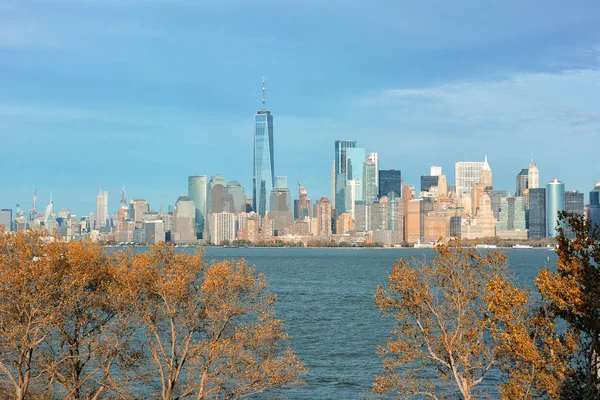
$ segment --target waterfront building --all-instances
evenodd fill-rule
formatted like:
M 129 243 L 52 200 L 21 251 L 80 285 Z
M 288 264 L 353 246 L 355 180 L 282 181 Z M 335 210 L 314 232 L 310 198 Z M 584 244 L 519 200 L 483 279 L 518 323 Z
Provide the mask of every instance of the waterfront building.
M 101 228 L 106 226 L 108 217 L 108 191 L 102 191 L 102 187 L 100 187 L 100 191 L 96 199 L 96 215 L 97 219 L 96 228 Z
M 335 203 L 333 206 L 341 215 L 345 210 L 346 201 L 344 195 L 345 193 L 346 183 L 348 179 L 347 162 L 347 150 L 356 147 L 356 140 L 336 140 L 335 143 L 334 166 L 335 170 Z
M 565 190 L 565 185 L 556 178 L 547 184 L 546 192 L 547 200 L 546 198 L 547 210 L 547 235 L 550 237 L 555 237 L 557 233 L 555 229 L 559 226 L 558 213 L 564 210 Z
M 0 229 L 1 229 L 5 232 L 9 232 L 13 230 L 12 227 L 13 224 L 12 211 L 11 209 L 0 209 Z
M 458 199 L 462 199 L 465 193 L 470 196 L 473 188 L 475 184 L 480 182 L 480 175 L 484 166 L 484 162 L 478 162 L 466 161 L 464 162 L 459 162 L 455 163 L 456 191 Z
M 402 197 L 402 176 L 400 170 L 389 169 L 391 170 L 379 170 L 379 198 L 386 196 L 391 192 L 395 193 L 397 197 Z
M 191 197 L 195 205 L 195 211 L 196 227 L 197 239 L 201 239 L 204 231 L 205 220 L 207 211 L 207 175 L 201 175 L 199 176 L 188 176 L 188 196 Z
M 173 213 L 173 223 L 171 236 L 171 240 L 176 243 L 181 242 L 192 242 L 196 240 L 195 223 L 195 214 L 196 216 L 195 204 L 191 197 L 187 196 L 181 196 L 177 199 Z
M 528 170 L 528 189 L 539 188 L 539 171 L 532 158 Z
M 371 203 L 377 200 L 378 196 L 379 172 L 378 157 L 378 153 L 370 153 L 364 162 L 363 171 L 363 198 L 366 202 Z
M 269 208 L 269 194 L 273 188 L 275 175 L 274 166 L 273 120 L 273 116 L 266 108 L 265 84 L 263 79 L 262 109 L 255 114 L 254 121 L 254 151 L 253 174 L 253 206 L 256 212 L 263 218 Z
M 516 176 L 516 187 L 515 196 L 518 197 L 523 197 L 527 188 L 529 188 L 528 184 L 528 180 L 529 168 L 524 168 L 526 169 L 522 169 L 520 173 Z
M 445 215 L 444 213 L 439 213 L 435 212 L 423 217 L 424 223 L 423 242 L 437 242 L 441 238 L 446 238 L 450 237 L 450 216 Z
M 236 216 L 234 213 L 224 212 L 214 213 L 210 214 L 210 244 L 219 245 L 224 241 L 232 241 L 236 239 Z
M 368 205 L 369 209 L 370 223 L 370 231 L 388 231 L 388 221 L 389 217 L 388 214 L 389 210 L 388 203 L 388 196 L 383 196 L 377 201 Z
M 323 196 L 317 203 L 317 236 L 322 237 L 329 237 L 332 233 L 332 208 L 328 198 Z
M 494 237 L 496 232 L 496 222 L 491 205 L 491 200 L 487 192 L 484 192 L 481 196 L 479 202 L 479 207 L 477 211 L 476 217 L 471 219 L 471 223 L 466 225 L 462 226 L 461 233 L 462 238 L 467 239 L 475 239 L 489 237 Z

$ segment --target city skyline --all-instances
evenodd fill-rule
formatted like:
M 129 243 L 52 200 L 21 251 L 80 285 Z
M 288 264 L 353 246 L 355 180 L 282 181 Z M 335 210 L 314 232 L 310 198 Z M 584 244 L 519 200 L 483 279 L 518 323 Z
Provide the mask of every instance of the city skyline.
M 480 7 L 478 2 L 464 1 L 459 13 L 454 5 L 440 2 L 434 16 L 426 5 L 360 2 L 325 5 L 315 1 L 272 3 L 259 12 L 252 5 L 238 2 L 213 4 L 185 1 L 64 2 L 10 1 L 0 2 L 0 127 L 4 147 L 15 150 L 4 153 L 0 190 L 1 207 L 14 208 L 17 203 L 29 210 L 34 186 L 40 191 L 39 203 L 45 205 L 52 191 L 57 205 L 67 205 L 80 216 L 90 211 L 89 200 L 101 186 L 110 193 L 108 209 L 116 209 L 121 185 L 126 185 L 133 196 L 146 198 L 155 208 L 166 207 L 186 192 L 186 176 L 220 174 L 237 179 L 251 197 L 252 174 L 245 172 L 252 163 L 252 115 L 260 104 L 260 76 L 268 77 L 270 108 L 276 116 L 275 127 L 276 174 L 303 181 L 314 200 L 330 194 L 331 143 L 337 139 L 353 139 L 368 152 L 378 152 L 381 169 L 401 169 L 406 182 L 416 186 L 432 164 L 442 165 L 453 183 L 452 169 L 455 161 L 480 160 L 486 153 L 495 170 L 495 186 L 513 191 L 515 175 L 534 158 L 541 172 L 540 187 L 555 177 L 585 194 L 600 175 L 600 166 L 595 161 L 600 135 L 600 122 L 595 105 L 600 101 L 600 15 L 596 1 L 580 2 L 576 8 L 559 2 L 508 2 Z M 256 25 L 258 16 L 274 23 Z M 562 145 L 566 137 L 571 147 Z

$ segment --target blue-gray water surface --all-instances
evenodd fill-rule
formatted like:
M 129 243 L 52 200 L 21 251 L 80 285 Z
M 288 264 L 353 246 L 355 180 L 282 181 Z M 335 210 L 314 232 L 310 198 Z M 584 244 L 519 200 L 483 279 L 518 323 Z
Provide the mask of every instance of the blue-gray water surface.
M 381 361 L 377 356 L 376 349 L 378 345 L 384 345 L 393 327 L 393 320 L 382 318 L 374 303 L 374 296 L 378 285 L 387 283 L 387 275 L 397 258 L 434 258 L 434 250 L 420 249 L 327 249 L 303 248 L 207 248 L 206 260 L 217 259 L 244 258 L 270 279 L 270 291 L 278 294 L 277 317 L 284 321 L 294 349 L 307 368 L 306 385 L 285 390 L 282 394 L 287 399 L 348 399 L 363 398 L 368 395 L 375 376 L 381 368 Z M 507 249 L 509 267 L 514 271 L 514 279 L 524 285 L 532 287 L 534 279 L 540 269 L 554 266 L 557 258 L 553 251 L 542 249 Z M 493 394 L 498 383 L 498 377 L 493 374 L 482 383 Z

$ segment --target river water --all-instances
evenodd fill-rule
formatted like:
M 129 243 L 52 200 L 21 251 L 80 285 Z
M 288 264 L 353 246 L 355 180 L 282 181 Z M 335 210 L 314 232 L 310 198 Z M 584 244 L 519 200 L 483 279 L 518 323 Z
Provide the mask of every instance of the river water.
M 378 285 L 387 283 L 387 275 L 397 258 L 411 257 L 431 259 L 435 254 L 431 249 L 352 249 L 280 248 L 208 248 L 206 252 L 207 261 L 214 259 L 244 258 L 270 279 L 270 290 L 278 295 L 276 310 L 278 318 L 284 321 L 294 349 L 307 368 L 306 386 L 288 389 L 281 393 L 285 399 L 348 399 L 363 398 L 368 395 L 375 376 L 381 368 L 381 362 L 376 353 L 377 345 L 384 345 L 393 328 L 393 320 L 389 318 L 383 319 L 374 304 L 374 296 Z M 555 252 L 545 249 L 507 249 L 509 267 L 513 270 L 515 280 L 524 285 L 532 287 L 535 277 L 540 269 L 554 266 L 557 258 Z M 493 374 L 482 383 L 493 397 L 498 381 L 497 375 Z

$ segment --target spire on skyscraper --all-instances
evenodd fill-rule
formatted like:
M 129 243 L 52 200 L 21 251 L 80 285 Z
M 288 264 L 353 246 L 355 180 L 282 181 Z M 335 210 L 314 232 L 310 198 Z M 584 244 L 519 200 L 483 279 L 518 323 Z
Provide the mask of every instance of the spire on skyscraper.
M 122 195 L 120 201 L 120 203 L 124 206 L 126 206 L 126 190 L 125 186 L 123 186 L 122 191 Z
M 265 82 L 265 78 L 263 75 L 262 88 L 262 110 L 265 111 L 266 109 L 266 91 Z

